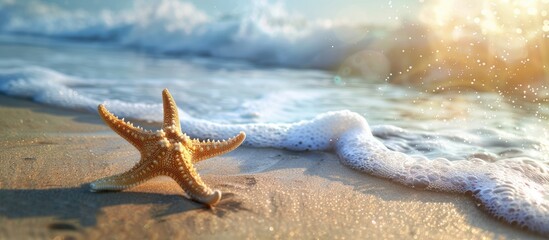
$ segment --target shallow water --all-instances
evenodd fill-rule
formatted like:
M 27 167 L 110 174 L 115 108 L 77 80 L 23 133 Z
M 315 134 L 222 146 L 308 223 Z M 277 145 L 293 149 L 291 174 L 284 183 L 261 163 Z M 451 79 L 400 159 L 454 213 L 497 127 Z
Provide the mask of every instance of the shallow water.
M 185 130 L 196 137 L 226 138 L 241 130 L 248 132 L 247 145 L 261 147 L 275 147 L 296 150 L 328 150 L 337 152 L 344 164 L 361 171 L 400 182 L 408 186 L 443 191 L 473 193 L 493 214 L 545 234 L 549 210 L 549 168 L 546 156 L 548 147 L 544 105 L 506 102 L 503 97 L 493 93 L 460 93 L 432 94 L 389 84 L 379 79 L 340 79 L 333 73 L 320 70 L 312 70 L 259 67 L 249 63 L 196 57 L 178 58 L 146 54 L 110 46 L 49 40 L 31 37 L 3 36 L 0 40 L 0 52 L 4 53 L 0 61 L 0 91 L 5 94 L 33 99 L 38 102 L 78 110 L 94 111 L 97 104 L 104 102 L 111 111 L 122 117 L 154 121 L 161 118 L 160 93 L 163 88 L 169 88 L 184 113 L 182 121 Z
M 411 88 L 389 84 L 379 79 L 339 78 L 333 73 L 321 70 L 291 69 L 255 66 L 251 63 L 195 57 L 179 58 L 146 54 L 110 46 L 102 46 L 92 43 L 80 43 L 57 41 L 40 38 L 13 36 L 1 36 L 0 41 L 0 51 L 4 54 L 0 61 L 0 88 L 6 94 L 32 98 L 39 102 L 71 108 L 94 111 L 97 104 L 106 101 L 110 103 L 113 111 L 123 116 L 145 120 L 158 121 L 160 116 L 150 112 L 161 102 L 160 91 L 164 88 L 169 88 L 183 111 L 191 116 L 221 123 L 288 123 L 308 119 L 325 112 L 341 110 L 349 110 L 365 117 L 371 126 L 386 125 L 403 128 L 409 131 L 399 140 L 391 136 L 378 135 L 391 148 L 410 153 L 416 153 L 430 158 L 441 157 L 452 159 L 462 159 L 479 152 L 496 159 L 501 154 L 516 154 L 529 156 L 539 161 L 546 161 L 547 147 L 546 115 L 548 109 L 543 105 L 523 102 L 513 103 L 494 93 L 477 93 L 473 92 L 436 94 L 419 91 Z

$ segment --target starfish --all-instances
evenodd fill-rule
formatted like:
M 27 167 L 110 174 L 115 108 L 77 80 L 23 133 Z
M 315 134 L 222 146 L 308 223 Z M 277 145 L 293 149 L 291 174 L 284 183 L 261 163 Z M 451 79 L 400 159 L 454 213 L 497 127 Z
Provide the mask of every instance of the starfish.
M 175 180 L 191 199 L 210 206 L 216 205 L 222 197 L 220 190 L 211 190 L 202 180 L 192 164 L 202 160 L 226 153 L 235 149 L 243 142 L 246 136 L 244 132 L 240 132 L 237 136 L 221 141 L 201 141 L 197 139 L 192 139 L 184 133 L 182 133 L 176 104 L 168 90 L 164 89 L 162 94 L 164 115 L 162 129 L 154 132 L 137 127 L 130 123 L 118 118 L 107 110 L 103 104 L 98 105 L 99 115 L 110 128 L 138 149 L 141 154 L 141 159 L 136 165 L 126 172 L 94 181 L 90 185 L 91 191 L 120 191 L 137 185 L 157 176 L 168 176 Z

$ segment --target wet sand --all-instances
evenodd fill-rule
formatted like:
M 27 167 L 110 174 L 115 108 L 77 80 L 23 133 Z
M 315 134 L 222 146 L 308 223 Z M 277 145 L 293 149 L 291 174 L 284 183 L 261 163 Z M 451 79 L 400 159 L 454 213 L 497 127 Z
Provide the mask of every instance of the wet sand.
M 188 199 L 176 183 L 168 178 L 160 177 L 125 192 L 103 193 L 90 193 L 87 184 L 96 179 L 127 170 L 138 160 L 138 152 L 128 143 L 107 128 L 96 115 L 58 109 L 0 95 L 0 239 L 68 239 L 93 238 L 116 239 L 166 238 L 183 239 L 265 238 L 332 239 L 344 238 L 399 239 L 480 239 L 484 238 L 533 239 L 542 237 L 498 221 L 478 208 L 471 198 L 460 195 L 418 191 L 354 171 L 342 165 L 334 154 L 322 152 L 294 152 L 264 148 L 240 148 L 228 154 L 201 162 L 196 165 L 204 181 L 212 187 L 223 191 L 223 199 L 217 207 L 210 209 Z

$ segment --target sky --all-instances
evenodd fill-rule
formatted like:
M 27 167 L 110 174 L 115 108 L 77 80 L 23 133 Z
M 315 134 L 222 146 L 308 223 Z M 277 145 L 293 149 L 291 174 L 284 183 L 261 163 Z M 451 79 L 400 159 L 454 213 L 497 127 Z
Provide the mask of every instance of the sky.
M 310 19 L 326 19 L 363 22 L 370 23 L 378 23 L 382 24 L 387 22 L 394 21 L 396 17 L 401 18 L 416 15 L 421 5 L 420 0 L 390 0 L 386 1 L 362 0 L 340 0 L 336 1 L 330 0 L 298 1 L 287 1 L 268 1 L 270 2 L 283 4 L 288 12 Z M 90 11 L 98 11 L 104 9 L 119 9 L 130 8 L 135 1 L 127 0 L 119 0 L 115 1 L 109 0 L 49 0 L 48 3 L 55 4 L 67 9 L 80 9 Z M 238 13 L 253 1 L 247 0 L 235 0 L 231 1 L 223 0 L 188 0 L 196 7 L 210 16 L 217 16 L 228 13 Z

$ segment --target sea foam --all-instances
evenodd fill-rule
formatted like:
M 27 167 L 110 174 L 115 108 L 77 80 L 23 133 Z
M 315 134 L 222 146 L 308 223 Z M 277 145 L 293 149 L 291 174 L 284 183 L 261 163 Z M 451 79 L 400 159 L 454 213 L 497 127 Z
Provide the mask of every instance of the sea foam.
M 549 167 L 544 163 L 526 158 L 503 159 L 493 162 L 488 162 L 477 158 L 452 161 L 440 158 L 430 160 L 415 157 L 389 149 L 373 135 L 367 122 L 361 115 L 348 111 L 336 111 L 322 114 L 311 120 L 288 124 L 255 124 L 225 125 L 187 117 L 182 120 L 182 126 L 192 136 L 215 139 L 226 139 L 242 131 L 247 133 L 246 145 L 254 147 L 272 147 L 298 151 L 333 151 L 339 156 L 341 163 L 356 170 L 387 179 L 418 189 L 467 194 L 472 195 L 491 214 L 507 222 L 547 235 L 549 231 Z M 386 134 L 399 135 L 398 128 L 390 128 L 384 127 L 376 131 L 392 131 Z

